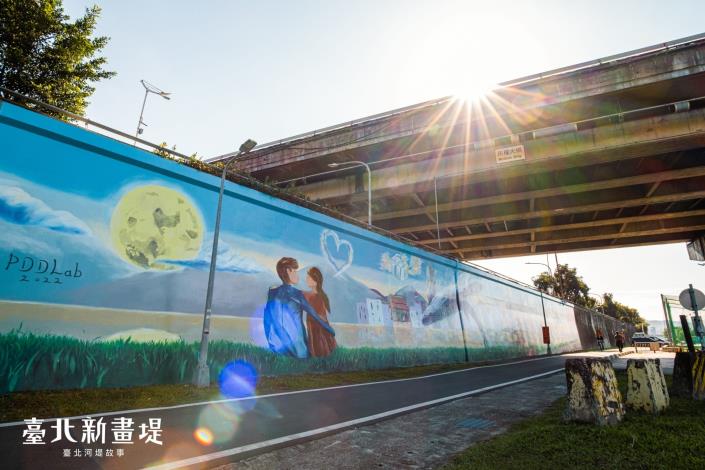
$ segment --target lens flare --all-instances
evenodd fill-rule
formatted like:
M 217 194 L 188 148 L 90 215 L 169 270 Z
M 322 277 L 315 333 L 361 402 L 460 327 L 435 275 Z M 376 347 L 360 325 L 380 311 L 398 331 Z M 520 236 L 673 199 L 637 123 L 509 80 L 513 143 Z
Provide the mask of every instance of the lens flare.
M 209 429 L 205 427 L 199 427 L 194 431 L 193 435 L 196 441 L 205 446 L 209 446 L 213 443 L 214 439 L 213 433 Z
M 254 366 L 243 360 L 237 360 L 229 363 L 224 366 L 219 375 L 218 381 L 221 394 L 227 398 L 244 398 L 253 396 L 255 391 L 258 379 L 258 373 Z
M 210 438 L 207 445 L 211 443 L 221 443 L 230 440 L 235 434 L 239 426 L 240 418 L 240 413 L 230 407 L 228 403 L 217 403 L 208 406 L 201 412 L 198 419 L 196 431 L 193 436 L 202 443 L 196 434 L 201 430 L 206 430 Z

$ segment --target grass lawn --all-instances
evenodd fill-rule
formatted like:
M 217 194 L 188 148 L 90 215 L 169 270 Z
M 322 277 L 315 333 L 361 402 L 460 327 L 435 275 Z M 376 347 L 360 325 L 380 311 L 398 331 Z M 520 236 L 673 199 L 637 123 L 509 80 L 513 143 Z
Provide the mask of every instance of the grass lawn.
M 24 420 L 31 417 L 46 418 L 79 415 L 101 412 L 172 405 L 217 399 L 221 398 L 217 385 L 202 389 L 191 385 L 173 384 L 123 388 L 101 388 L 46 391 L 23 391 L 0 395 L 0 422 Z M 318 374 L 305 374 L 269 377 L 261 377 L 257 386 L 257 394 L 262 395 L 271 393 L 367 382 L 419 376 L 472 367 L 466 363 L 442 364 L 404 368 Z M 483 365 L 481 361 L 471 366 Z
M 443 470 L 478 469 L 532 469 L 536 468 L 575 469 L 654 469 L 658 468 L 685 469 L 705 468 L 705 401 L 698 402 L 686 399 L 672 398 L 669 409 L 658 417 L 628 410 L 624 420 L 619 426 L 603 427 L 573 423 L 563 423 L 562 416 L 565 406 L 565 397 L 554 403 L 547 411 L 536 417 L 525 420 L 511 427 L 507 433 L 476 445 L 455 457 Z M 625 372 L 618 372 L 617 376 L 624 398 L 626 387 L 627 377 Z M 670 376 L 666 377 L 670 389 Z

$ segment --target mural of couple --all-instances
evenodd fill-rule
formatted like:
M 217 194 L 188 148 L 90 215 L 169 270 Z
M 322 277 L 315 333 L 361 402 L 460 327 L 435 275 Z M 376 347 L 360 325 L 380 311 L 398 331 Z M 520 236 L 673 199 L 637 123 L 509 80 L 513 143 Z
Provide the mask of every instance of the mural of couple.
M 282 282 L 280 286 L 270 288 L 263 318 L 265 334 L 270 350 L 277 353 L 300 358 L 329 356 L 336 346 L 335 332 L 329 324 L 330 304 L 328 297 L 323 289 L 323 276 L 319 268 L 313 267 L 307 270 L 306 284 L 311 290 L 304 292 L 294 286 L 299 283 L 298 262 L 295 258 L 284 257 L 279 260 L 276 266 L 277 273 Z M 303 317 L 306 313 L 305 327 Z

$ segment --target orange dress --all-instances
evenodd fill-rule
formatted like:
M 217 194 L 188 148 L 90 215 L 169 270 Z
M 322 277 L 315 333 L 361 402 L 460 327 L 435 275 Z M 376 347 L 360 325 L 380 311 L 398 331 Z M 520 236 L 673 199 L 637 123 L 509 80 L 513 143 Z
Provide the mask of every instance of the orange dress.
M 310 357 L 324 357 L 330 355 L 335 348 L 337 344 L 334 336 L 324 329 L 317 320 L 307 316 L 307 328 L 308 334 L 307 343 Z M 322 319 L 328 323 L 328 314 L 322 296 L 313 292 L 304 292 L 304 296 L 308 302 Z

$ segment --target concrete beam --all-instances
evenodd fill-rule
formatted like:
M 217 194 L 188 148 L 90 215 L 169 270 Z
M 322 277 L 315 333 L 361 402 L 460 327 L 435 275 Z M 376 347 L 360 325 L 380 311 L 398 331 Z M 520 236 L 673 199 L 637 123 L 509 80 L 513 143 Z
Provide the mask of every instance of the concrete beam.
M 505 194 L 494 196 L 473 198 L 468 200 L 460 200 L 447 203 L 438 204 L 438 212 L 496 204 L 506 203 L 530 199 L 530 210 L 533 210 L 534 199 L 616 188 L 641 184 L 654 183 L 645 197 L 651 197 L 659 185 L 664 181 L 681 179 L 700 176 L 705 176 L 705 166 L 653 173 L 622 178 L 616 178 L 579 184 L 560 186 L 539 190 Z M 415 209 L 400 210 L 374 214 L 377 221 L 423 214 L 425 210 L 419 208 Z M 419 198 L 414 192 L 412 197 Z
M 522 220 L 552 216 L 605 210 L 639 206 L 646 204 L 656 204 L 670 202 L 676 202 L 693 199 L 705 198 L 705 190 L 694 191 L 660 196 L 634 198 L 594 204 L 587 204 L 573 207 L 559 208 L 529 212 L 519 212 L 500 216 L 468 218 L 461 220 L 440 223 L 438 228 L 450 228 L 465 225 L 499 222 L 505 220 Z M 397 227 L 388 229 L 391 233 L 400 234 L 435 229 L 437 225 L 416 225 L 404 227 Z
M 609 240 L 625 238 L 644 237 L 654 235 L 658 235 L 698 231 L 705 230 L 705 224 L 693 226 L 693 225 L 650 230 L 641 230 L 632 232 L 616 233 L 603 233 L 592 235 L 578 237 L 555 239 L 542 240 L 530 242 L 510 243 L 469 247 L 465 246 L 457 249 L 445 250 L 439 250 L 443 253 L 450 254 L 462 252 L 486 250 L 504 249 L 511 248 L 520 248 L 532 246 L 558 245 L 581 242 Z
M 547 246 L 545 250 L 540 250 L 541 247 L 537 247 L 535 254 L 539 254 L 559 252 L 568 252 L 602 250 L 628 247 L 651 246 L 661 244 L 669 244 L 685 242 L 691 240 L 695 236 L 695 232 L 685 232 L 681 233 L 642 237 L 628 238 L 621 239 L 614 245 L 599 243 L 593 245 L 583 244 L 569 244 L 563 245 Z M 474 251 L 464 251 L 465 260 L 476 260 L 492 258 L 504 258 L 531 255 L 530 247 L 528 245 L 520 248 L 502 249 L 490 249 Z
M 568 168 L 698 148 L 705 146 L 705 109 L 621 123 L 533 140 L 525 143 L 526 160 L 518 163 L 496 164 L 493 148 L 476 151 L 439 149 L 428 154 L 444 153 L 442 159 L 434 158 L 406 163 L 402 160 L 396 160 L 394 166 L 373 168 L 372 177 L 373 198 L 427 191 L 432 184 L 434 178 L 438 178 L 438 189 L 461 185 L 466 181 L 478 182 Z M 298 188 L 313 199 L 332 204 L 346 203 L 367 197 L 366 193 L 351 191 L 349 184 L 336 184 L 337 179 L 303 185 Z
M 440 242 L 460 241 L 484 239 L 517 235 L 532 234 L 532 242 L 535 238 L 536 233 L 542 233 L 574 229 L 583 229 L 621 224 L 625 226 L 630 223 L 658 220 L 663 220 L 697 216 L 705 216 L 705 209 L 700 210 L 690 210 L 678 212 L 663 213 L 607 219 L 576 223 L 553 225 L 540 226 L 524 229 L 514 230 L 507 232 L 497 232 L 477 234 L 461 235 L 450 237 L 441 238 Z M 422 245 L 428 245 L 435 244 L 439 241 L 435 239 L 433 240 L 419 240 L 417 244 Z

